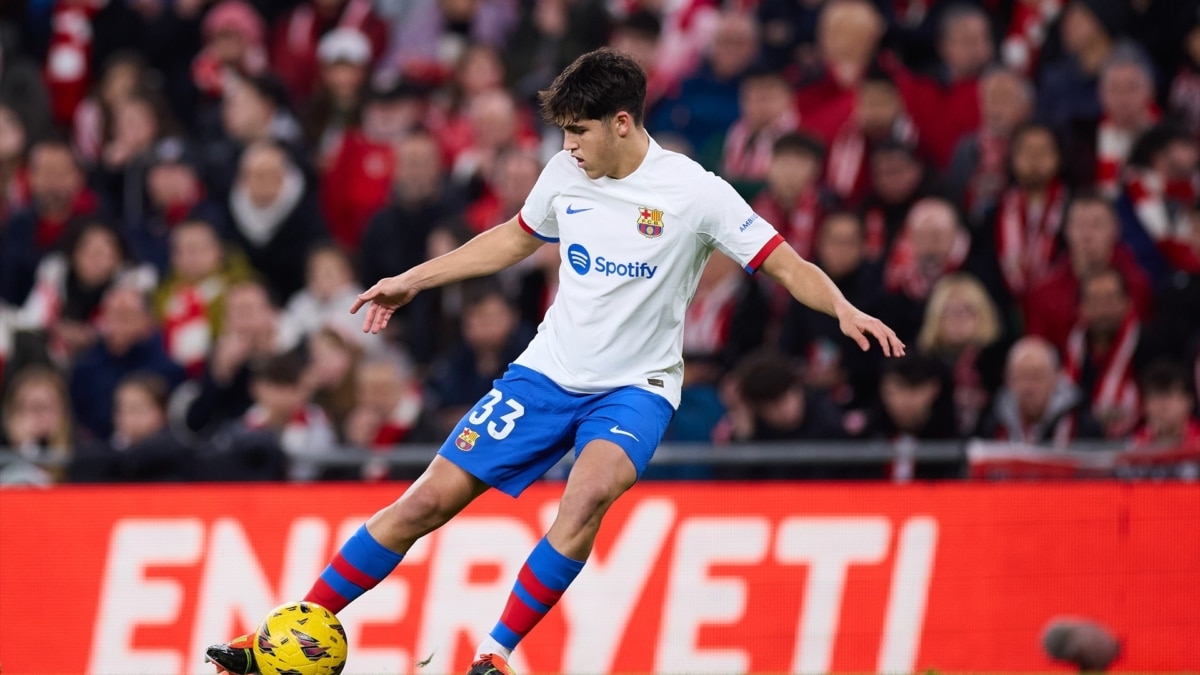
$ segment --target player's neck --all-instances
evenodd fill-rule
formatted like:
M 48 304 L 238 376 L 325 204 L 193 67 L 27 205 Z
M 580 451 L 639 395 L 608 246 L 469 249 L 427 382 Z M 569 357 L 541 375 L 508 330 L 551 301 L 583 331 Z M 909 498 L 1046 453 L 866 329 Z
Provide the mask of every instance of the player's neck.
M 618 180 L 626 178 L 637 170 L 645 159 L 649 149 L 650 139 L 643 127 L 637 127 L 630 133 L 628 138 L 620 140 L 620 149 L 618 161 L 614 171 L 607 174 L 609 178 Z

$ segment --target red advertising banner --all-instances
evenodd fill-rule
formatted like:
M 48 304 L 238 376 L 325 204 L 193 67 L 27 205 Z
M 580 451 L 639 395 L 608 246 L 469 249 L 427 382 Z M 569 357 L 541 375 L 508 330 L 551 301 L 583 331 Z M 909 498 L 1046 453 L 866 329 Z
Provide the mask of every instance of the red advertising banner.
M 1200 671 L 1200 488 L 1193 484 L 984 484 L 890 485 L 814 484 L 649 484 L 638 486 L 611 510 L 590 563 L 559 605 L 519 648 L 513 665 L 519 673 L 775 673 L 1062 670 L 1041 654 L 1038 637 L 1049 620 L 1063 615 L 1088 617 L 1111 627 L 1125 647 L 1115 669 L 1129 671 Z M 393 499 L 403 486 L 387 485 L 88 487 L 0 491 L 0 668 L 6 673 L 203 673 L 203 647 L 248 630 L 276 604 L 301 597 L 341 542 L 373 511 Z M 341 614 L 352 641 L 347 673 L 463 673 L 475 642 L 495 621 L 520 566 L 553 517 L 560 486 L 541 483 L 518 500 L 487 494 L 449 525 L 419 543 L 392 576 Z

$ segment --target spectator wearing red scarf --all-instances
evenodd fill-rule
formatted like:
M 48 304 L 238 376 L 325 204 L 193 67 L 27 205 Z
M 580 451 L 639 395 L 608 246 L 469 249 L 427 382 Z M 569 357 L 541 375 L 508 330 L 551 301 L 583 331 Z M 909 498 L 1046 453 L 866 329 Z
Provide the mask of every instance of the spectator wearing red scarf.
M 62 237 L 71 219 L 96 213 L 99 202 L 98 197 L 85 186 L 84 177 L 67 143 L 60 140 L 47 140 L 35 144 L 30 151 L 29 169 L 30 205 L 12 216 L 0 237 L 0 299 L 14 305 L 22 304 L 34 284 L 34 272 L 42 257 L 52 250 Z

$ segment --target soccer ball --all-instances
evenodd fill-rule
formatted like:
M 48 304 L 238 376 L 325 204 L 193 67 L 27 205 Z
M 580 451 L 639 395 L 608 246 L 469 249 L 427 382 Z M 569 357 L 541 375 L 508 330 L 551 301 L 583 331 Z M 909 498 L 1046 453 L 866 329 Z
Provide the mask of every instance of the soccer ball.
M 320 605 L 308 602 L 292 602 L 278 607 L 271 611 L 259 627 L 253 642 L 253 652 L 261 675 L 340 675 L 345 665 L 348 652 L 346 633 L 335 615 Z

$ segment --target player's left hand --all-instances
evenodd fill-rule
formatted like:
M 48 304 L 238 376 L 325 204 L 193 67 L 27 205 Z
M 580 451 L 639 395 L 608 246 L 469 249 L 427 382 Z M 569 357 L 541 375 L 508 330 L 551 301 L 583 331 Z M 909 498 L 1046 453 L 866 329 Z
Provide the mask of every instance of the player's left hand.
M 365 305 L 368 309 L 363 325 L 363 332 L 376 334 L 383 330 L 396 310 L 410 302 L 416 295 L 419 290 L 404 274 L 383 279 L 359 295 L 350 309 L 351 314 L 355 313 Z
M 870 340 L 868 336 L 874 337 L 880 344 L 885 356 L 892 357 L 899 357 L 905 355 L 905 345 L 896 335 L 893 330 L 878 319 L 868 315 L 847 303 L 837 311 L 840 328 L 842 332 L 856 342 L 864 352 L 870 349 Z

